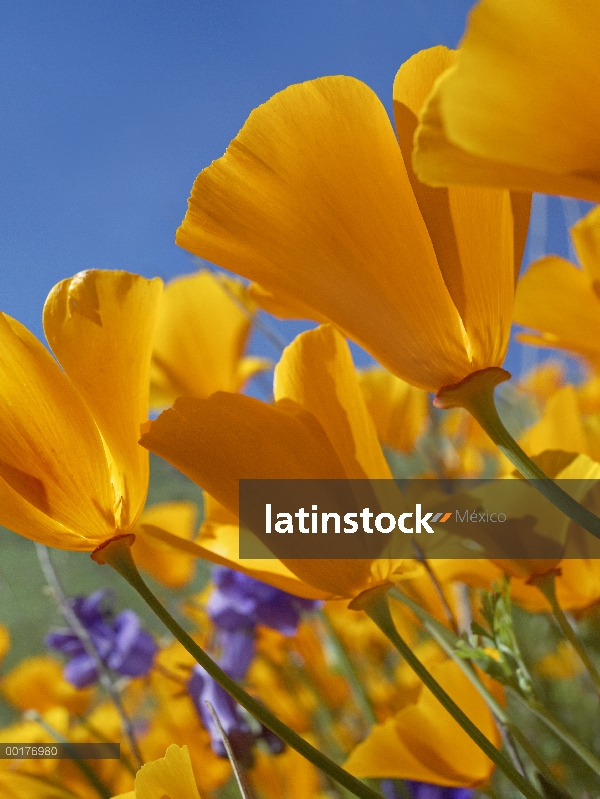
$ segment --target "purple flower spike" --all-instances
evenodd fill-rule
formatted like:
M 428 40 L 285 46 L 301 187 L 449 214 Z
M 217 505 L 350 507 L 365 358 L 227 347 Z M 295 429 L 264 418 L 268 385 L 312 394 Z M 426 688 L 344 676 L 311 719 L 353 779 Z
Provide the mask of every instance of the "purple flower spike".
M 107 664 L 111 669 L 124 676 L 138 677 L 148 673 L 152 666 L 153 660 L 158 648 L 152 636 L 141 628 L 139 616 L 130 610 L 125 610 L 115 618 L 113 623 L 114 639 L 114 647 L 107 659 Z
M 227 737 L 236 758 L 245 767 L 251 767 L 253 760 L 252 747 L 255 741 L 255 736 L 241 712 L 240 706 L 234 700 L 201 666 L 196 665 L 193 670 L 191 678 L 188 683 L 188 692 L 193 702 L 205 728 L 209 733 L 211 740 L 211 747 L 218 756 L 226 758 L 227 754 L 220 733 L 206 704 L 207 700 L 213 707 Z
M 410 790 L 414 799 L 470 799 L 473 795 L 473 790 L 466 788 L 455 788 L 414 781 L 407 781 L 406 783 Z
M 122 676 L 142 676 L 150 670 L 157 650 L 157 646 L 151 636 L 141 628 L 139 617 L 132 610 L 126 610 L 114 617 L 114 598 L 111 592 L 104 590 L 99 590 L 87 597 L 83 596 L 73 598 L 69 600 L 72 609 L 87 632 L 101 660 L 106 666 Z M 46 645 L 59 651 L 70 659 L 64 670 L 64 679 L 78 688 L 84 688 L 96 682 L 99 677 L 94 659 L 88 655 L 78 636 L 70 629 L 52 631 L 45 639 Z
M 253 631 L 244 629 L 235 631 L 219 630 L 218 640 L 222 653 L 218 664 L 232 678 L 238 680 L 244 679 L 254 656 L 255 650 L 255 639 Z
M 77 688 L 81 689 L 93 684 L 98 680 L 98 673 L 96 665 L 91 657 L 84 653 L 75 657 L 70 661 L 66 665 L 63 672 L 64 679 Z
M 211 595 L 207 604 L 207 611 L 212 621 L 222 630 L 254 629 L 255 625 L 263 625 L 279 631 L 284 635 L 291 636 L 296 633 L 302 611 L 315 609 L 320 606 L 319 602 L 296 597 L 237 571 L 224 567 L 218 566 L 213 568 L 213 578 L 216 589 Z
M 296 634 L 303 610 L 314 610 L 322 604 L 317 601 L 301 599 L 227 567 L 215 566 L 212 572 L 215 588 L 207 603 L 208 615 L 217 628 L 215 642 L 220 650 L 219 666 L 234 680 L 243 680 L 254 657 L 256 625 L 260 625 L 272 628 L 287 636 Z M 188 685 L 188 691 L 205 727 L 210 733 L 212 751 L 224 758 L 226 754 L 219 732 L 205 704 L 206 699 L 213 705 L 238 760 L 243 764 L 252 763 L 252 746 L 258 739 L 262 740 L 274 755 L 284 751 L 286 744 L 263 725 L 256 733 L 251 731 L 241 712 L 239 705 L 200 667 L 196 665 Z

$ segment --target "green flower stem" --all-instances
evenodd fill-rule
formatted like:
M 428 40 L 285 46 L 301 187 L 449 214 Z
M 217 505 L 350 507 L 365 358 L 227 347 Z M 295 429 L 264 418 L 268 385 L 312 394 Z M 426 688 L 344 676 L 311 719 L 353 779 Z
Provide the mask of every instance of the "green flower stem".
M 73 761 L 74 765 L 79 769 L 85 778 L 96 791 L 102 799 L 111 799 L 113 793 L 102 781 L 89 765 L 87 762 L 74 756 Z M 25 717 L 30 720 L 37 722 L 45 731 L 49 735 L 59 743 L 68 746 L 71 742 L 47 722 L 37 711 L 30 710 L 25 712 Z
M 331 760 L 276 717 L 262 704 L 251 696 L 224 672 L 178 623 L 163 606 L 146 585 L 139 573 L 131 555 L 130 546 L 134 539 L 132 534 L 115 537 L 99 547 L 91 556 L 99 563 L 107 563 L 119 573 L 138 593 L 174 636 L 215 681 L 220 685 L 241 705 L 259 721 L 332 779 L 360 799 L 382 799 L 381 795 L 374 791 Z
M 513 691 L 514 695 L 550 729 L 595 772 L 599 773 L 600 760 L 574 736 L 537 700 L 530 702 L 517 691 Z M 454 657 L 459 666 L 464 669 L 464 662 L 452 655 L 458 638 L 442 625 L 415 602 L 397 589 L 392 587 L 390 594 L 411 609 L 446 652 Z M 474 685 L 480 692 L 494 714 L 501 720 L 507 719 L 507 725 L 515 738 L 545 777 L 549 780 L 555 782 L 555 780 L 543 762 L 502 707 L 497 703 L 495 699 L 473 672 L 473 676 L 468 675 Z
M 65 594 L 51 559 L 48 548 L 44 545 L 37 543 L 35 545 L 38 559 L 46 581 L 59 608 L 68 625 L 78 638 L 87 655 L 91 658 L 95 665 L 99 681 L 106 694 L 113 703 L 120 717 L 123 729 L 128 740 L 138 769 L 142 766 L 144 762 L 137 743 L 132 722 L 124 706 L 120 693 L 113 681 L 110 671 L 101 658 L 95 644 L 87 630 L 74 611 Z M 128 760 L 124 758 L 124 766 L 128 768 Z M 135 775 L 135 769 L 131 769 L 130 764 L 128 770 Z
M 415 613 L 428 633 L 453 660 L 468 678 L 480 694 L 499 723 L 504 726 L 527 755 L 536 768 L 551 784 L 556 785 L 564 792 L 563 786 L 559 784 L 542 757 L 523 734 L 518 726 L 513 722 L 505 708 L 500 704 L 479 677 L 469 661 L 456 655 L 456 648 L 459 638 L 440 623 L 423 608 L 403 593 L 398 588 L 394 588 L 389 591 L 391 597 L 401 602 Z
M 333 626 L 326 613 L 323 611 L 320 617 L 324 625 L 327 632 L 329 641 L 334 649 L 335 655 L 343 675 L 350 685 L 357 703 L 368 726 L 373 726 L 377 721 L 370 701 L 363 686 L 360 681 L 355 671 L 354 667 Z
M 350 685 L 355 699 L 369 728 L 378 723 L 370 700 L 364 686 L 357 675 L 353 664 L 334 627 L 326 612 L 323 610 L 320 615 L 321 620 L 328 634 L 328 641 L 332 646 L 343 675 Z M 394 779 L 396 793 L 403 799 L 411 799 L 412 795 L 404 780 Z
M 557 719 L 543 706 L 537 701 L 529 701 L 518 692 L 511 688 L 512 693 L 541 720 L 574 752 L 597 774 L 600 775 L 600 759 L 586 747 Z
M 460 407 L 467 410 L 479 423 L 491 439 L 525 478 L 543 495 L 569 518 L 596 538 L 600 538 L 600 518 L 582 506 L 543 472 L 520 447 L 505 427 L 499 416 L 495 405 L 494 392 L 496 385 L 511 378 L 510 373 L 496 366 L 473 373 L 458 384 L 442 388 L 434 400 L 435 407 L 446 408 Z
M 414 539 L 411 539 L 411 544 L 416 554 L 416 558 L 424 567 L 431 581 L 435 591 L 440 601 L 446 619 L 455 633 L 458 633 L 458 625 L 444 592 L 443 588 L 424 553 L 422 549 Z
M 557 600 L 555 586 L 555 573 L 552 572 L 532 581 L 544 595 L 552 607 L 553 614 L 564 636 L 576 651 L 588 672 L 598 692 L 600 692 L 600 675 L 590 658 L 578 636 L 571 626 Z
M 505 775 L 527 799 L 542 799 L 542 795 L 517 771 L 504 754 L 497 749 L 451 698 L 414 654 L 411 649 L 396 630 L 390 611 L 387 593 L 389 585 L 365 591 L 351 603 L 351 607 L 364 610 L 394 645 L 398 651 L 425 685 L 482 751 L 496 764 Z

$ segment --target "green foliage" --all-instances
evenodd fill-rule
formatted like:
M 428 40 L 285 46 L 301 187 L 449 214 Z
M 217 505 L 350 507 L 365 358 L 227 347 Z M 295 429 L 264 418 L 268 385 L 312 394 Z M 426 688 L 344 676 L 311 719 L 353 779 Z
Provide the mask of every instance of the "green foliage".
M 476 622 L 471 623 L 471 632 L 466 639 L 461 639 L 457 645 L 457 656 L 474 661 L 484 671 L 503 685 L 511 687 L 528 699 L 533 693 L 531 677 L 522 657 L 515 633 L 513 623 L 509 581 L 505 580 L 501 585 L 495 584 L 491 592 L 482 591 L 480 594 L 482 603 L 481 613 L 488 627 L 482 626 Z

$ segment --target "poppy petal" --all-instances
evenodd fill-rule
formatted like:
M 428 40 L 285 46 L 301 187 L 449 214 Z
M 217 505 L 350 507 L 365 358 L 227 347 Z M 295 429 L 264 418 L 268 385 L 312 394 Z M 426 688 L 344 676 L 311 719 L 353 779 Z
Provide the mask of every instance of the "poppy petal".
M 582 354 L 597 363 L 600 359 L 600 316 L 598 312 L 599 301 L 586 274 L 567 261 L 556 256 L 548 256 L 533 264 L 521 279 L 517 287 L 514 312 L 514 320 L 519 324 L 541 331 L 546 346 L 560 347 Z
M 352 78 L 337 75 L 289 87 L 252 112 L 244 127 L 223 156 L 197 176 L 185 219 L 177 234 L 177 243 L 191 252 L 258 282 L 269 293 L 293 298 L 335 324 L 393 372 L 420 386 L 434 390 L 469 374 L 472 368 L 464 346 L 461 322 L 443 282 L 431 242 L 413 194 L 398 144 L 383 105 L 367 86 Z
M 134 523 L 144 507 L 148 481 L 148 455 L 138 444 L 141 425 L 148 419 L 149 372 L 155 322 L 162 283 L 159 279 L 150 280 L 125 272 L 94 270 L 80 273 L 58 284 L 51 291 L 44 307 L 43 322 L 47 339 L 61 365 L 84 399 L 96 422 L 113 460 L 113 479 L 117 494 L 123 497 L 119 512 L 119 528 L 126 529 Z
M 173 743 L 168 748 L 164 757 L 147 763 L 138 771 L 135 780 L 135 799 L 162 799 L 166 796 L 172 796 L 178 799 L 201 799 L 197 788 L 189 752 L 186 745 L 179 747 Z
M 594 291 L 597 296 L 600 285 L 600 252 L 600 206 L 596 206 L 572 227 L 570 231 L 577 255 L 584 271 L 592 282 Z
M 501 0 L 482 0 L 472 12 L 456 66 L 447 71 L 436 87 L 422 115 L 423 128 L 418 132 L 415 162 L 420 179 L 429 182 L 479 183 L 560 194 L 568 194 L 596 201 L 600 200 L 600 160 L 598 142 L 600 123 L 600 79 L 596 38 L 589 33 L 600 28 L 600 7 L 592 0 L 575 4 L 559 0 L 527 0 L 509 4 Z
M 354 749 L 345 765 L 346 769 L 357 777 L 402 778 L 455 787 L 476 786 L 485 782 L 493 773 L 493 764 L 428 690 L 423 686 L 416 703 L 407 706 L 394 717 L 383 724 L 375 725 L 366 739 Z M 495 745 L 499 746 L 500 740 L 492 717 L 480 695 L 453 661 L 430 664 L 430 672 L 470 718 Z
M 0 419 L 0 524 L 28 538 L 65 549 L 90 550 L 114 534 L 114 498 L 105 451 L 92 416 L 74 387 L 44 346 L 23 325 L 0 313 Z
M 464 324 L 469 341 L 474 369 L 503 363 L 508 344 L 515 283 L 515 255 L 520 259 L 516 267 L 517 274 L 524 244 L 524 236 L 515 244 L 515 220 L 520 233 L 527 228 L 529 209 L 527 202 L 513 203 L 508 191 L 471 187 L 433 188 L 420 182 L 414 173 L 411 164 L 411 154 L 418 113 L 438 75 L 455 63 L 458 54 L 444 47 L 435 47 L 418 53 L 401 66 L 394 83 L 394 112 L 398 137 L 414 193 L 431 238 L 445 283 Z M 515 213 L 524 218 L 514 219 Z
M 160 303 L 153 356 L 151 394 L 153 407 L 164 407 L 170 405 L 180 396 L 206 397 L 217 391 L 238 391 L 242 381 L 258 369 L 264 368 L 264 361 L 253 362 L 240 374 L 240 363 L 251 325 L 252 306 L 241 283 L 231 278 L 221 280 L 206 270 L 173 280 L 166 285 Z
M 301 334 L 286 348 L 275 370 L 274 381 L 274 392 L 275 400 L 291 399 L 318 419 L 344 467 L 345 475 L 350 479 L 391 479 L 391 472 L 380 447 L 375 426 L 367 410 L 359 385 L 349 348 L 343 336 L 329 324 Z
M 240 479 L 344 479 L 345 471 L 319 423 L 313 416 L 290 404 L 271 406 L 244 395 L 217 392 L 207 399 L 181 398 L 149 425 L 140 442 L 145 447 L 166 460 L 203 488 L 230 511 L 238 514 L 238 483 Z

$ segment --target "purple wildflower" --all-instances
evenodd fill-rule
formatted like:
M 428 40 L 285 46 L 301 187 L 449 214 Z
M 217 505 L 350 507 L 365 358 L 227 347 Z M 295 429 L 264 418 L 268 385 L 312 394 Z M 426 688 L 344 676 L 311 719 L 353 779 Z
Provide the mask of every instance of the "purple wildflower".
M 236 701 L 200 666 L 196 665 L 193 669 L 191 677 L 188 683 L 188 692 L 193 702 L 205 728 L 209 732 L 213 751 L 219 756 L 225 758 L 227 754 L 219 731 L 205 703 L 210 702 L 213 707 L 233 750 L 234 755 L 242 765 L 249 767 L 252 762 L 252 747 L 255 741 L 255 736 Z
M 272 628 L 287 636 L 295 635 L 303 611 L 317 609 L 319 602 L 296 597 L 237 571 L 217 565 L 212 572 L 215 589 L 207 602 L 207 613 L 217 628 L 216 643 L 220 650 L 219 665 L 232 679 L 243 680 L 254 657 L 256 625 L 260 625 Z M 219 732 L 205 704 L 206 700 L 212 704 L 238 760 L 243 764 L 252 764 L 252 747 L 260 738 L 274 755 L 280 753 L 286 748 L 284 742 L 261 724 L 254 732 L 240 707 L 200 666 L 195 666 L 188 684 L 188 691 L 204 725 L 210 735 L 213 752 L 224 758 L 226 754 Z
M 205 728 L 209 732 L 213 751 L 220 757 L 228 757 L 220 733 L 206 704 L 207 700 L 212 705 L 232 748 L 235 757 L 245 767 L 251 767 L 253 763 L 253 746 L 259 739 L 263 740 L 274 755 L 284 751 L 285 745 L 283 741 L 262 724 L 253 729 L 239 704 L 200 666 L 196 665 L 193 669 L 188 685 L 188 691 Z
M 470 799 L 473 795 L 473 790 L 466 788 L 455 788 L 411 780 L 405 780 L 404 784 L 413 799 Z M 400 799 L 403 794 L 397 790 L 393 780 L 389 779 L 383 779 L 380 783 L 381 789 L 385 799 Z
M 320 606 L 319 602 L 294 596 L 242 573 L 222 566 L 213 567 L 213 578 L 216 589 L 210 596 L 207 606 L 208 614 L 217 627 L 224 630 L 254 629 L 257 624 L 272 628 L 287 636 L 296 634 L 302 611 L 315 609 Z
M 69 600 L 72 610 L 86 630 L 100 658 L 105 665 L 120 675 L 134 677 L 148 674 L 158 647 L 150 634 L 142 630 L 139 617 L 132 610 L 124 610 L 119 615 L 114 615 L 114 599 L 108 590 L 98 590 L 87 597 L 79 596 Z M 94 659 L 88 655 L 81 641 L 72 629 L 62 629 L 50 632 L 45 641 L 48 646 L 61 652 L 69 658 L 64 670 L 65 679 L 79 689 L 95 683 L 99 676 Z
M 219 665 L 232 679 L 241 680 L 245 677 L 253 659 L 255 651 L 255 637 L 253 630 L 242 629 L 240 630 L 219 630 L 217 638 L 221 652 L 219 660 Z
M 407 784 L 414 798 L 415 799 L 471 799 L 473 792 L 471 789 L 461 787 L 457 788 L 442 786 L 416 781 L 407 781 Z

